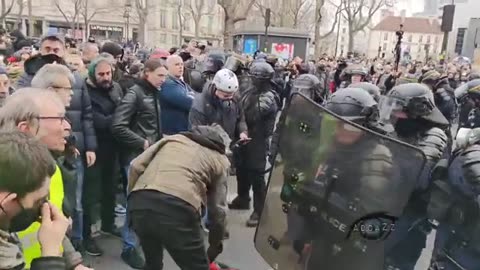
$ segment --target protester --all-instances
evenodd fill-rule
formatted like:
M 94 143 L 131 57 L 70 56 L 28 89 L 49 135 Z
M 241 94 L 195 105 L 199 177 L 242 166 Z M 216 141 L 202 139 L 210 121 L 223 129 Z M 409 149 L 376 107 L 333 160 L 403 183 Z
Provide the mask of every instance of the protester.
M 113 115 L 117 106 L 121 102 L 123 94 L 119 85 L 112 81 L 113 68 L 110 59 L 101 57 L 97 57 L 90 65 L 88 77 L 86 81 L 86 87 L 91 97 L 94 127 L 98 143 L 98 147 L 96 153 L 96 163 L 86 170 L 84 192 L 89 196 L 84 196 L 83 201 L 84 214 L 83 227 L 83 243 L 88 254 L 94 256 L 99 256 L 103 254 L 103 251 L 92 237 L 91 227 L 94 223 L 95 210 L 100 209 L 100 214 L 102 222 L 101 231 L 109 233 L 114 233 L 114 225 L 115 187 L 116 186 L 115 169 L 118 162 L 118 146 L 112 132 L 112 127 Z
M 93 42 L 93 43 L 89 41 L 83 45 L 82 54 L 82 59 L 85 65 L 88 65 L 94 59 L 99 55 L 99 48 L 97 44 Z
M 2 106 L 5 101 L 5 100 L 10 94 L 10 93 L 14 91 L 11 88 L 10 84 L 10 80 L 7 74 L 6 68 L 0 67 L 0 107 Z
M 163 85 L 159 95 L 162 112 L 162 130 L 164 134 L 169 135 L 188 130 L 188 115 L 193 102 L 194 96 L 193 91 L 182 79 L 184 68 L 183 60 L 178 55 L 172 55 L 167 58 L 167 66 L 169 74 L 167 79 Z
M 32 87 L 46 89 L 50 89 L 55 91 L 59 96 L 64 104 L 66 108 L 70 107 L 72 99 L 74 93 L 72 89 L 75 79 L 73 75 L 67 67 L 63 65 L 55 64 L 46 64 L 41 68 L 33 78 L 31 83 Z
M 113 134 L 119 143 L 126 147 L 123 155 L 126 159 L 122 161 L 122 166 L 127 172 L 131 161 L 149 147 L 162 138 L 162 130 L 161 107 L 158 98 L 158 90 L 164 82 L 167 75 L 167 71 L 165 67 L 159 60 L 152 59 L 146 61 L 143 79 L 138 81 L 126 94 L 121 103 L 117 108 L 113 120 Z M 134 268 L 138 269 L 143 267 L 144 262 L 141 260 L 135 247 L 135 240 L 126 223 L 122 232 L 124 242 L 124 246 L 122 254 L 122 259 Z
M 51 91 L 39 89 L 26 88 L 18 91 L 13 95 L 7 99 L 5 104 L 0 110 L 0 130 L 17 130 L 34 136 L 48 147 L 51 152 L 53 157 L 57 157 L 65 151 L 66 140 L 64 138 L 71 133 L 71 126 L 65 119 L 65 108 L 59 97 Z M 26 228 L 22 229 L 18 234 L 25 258 L 27 269 L 34 259 L 41 256 L 41 251 L 38 245 L 39 239 L 36 237 L 40 227 L 40 223 L 36 222 Z M 50 202 L 65 213 L 71 213 L 71 207 L 68 200 L 65 200 L 64 185 L 62 174 L 58 166 L 55 172 L 50 183 L 49 196 Z M 78 270 L 83 269 L 82 258 L 80 254 L 76 252 L 69 240 L 66 237 L 63 242 L 64 256 L 66 259 L 67 267 Z
M 61 256 L 60 250 L 69 224 L 68 219 L 51 203 L 47 200 L 49 193 L 50 179 L 55 171 L 55 163 L 46 146 L 36 139 L 18 131 L 0 132 L 0 180 L 0 231 L 0 269 L 11 270 L 19 270 L 24 268 L 24 261 L 20 244 L 17 238 L 9 233 L 23 230 L 40 217 L 42 222 L 38 232 L 38 240 L 42 250 L 41 256 L 33 260 L 30 267 L 31 270 L 62 270 L 66 269 L 65 261 Z M 22 218 L 26 216 L 30 217 L 28 219 Z M 37 214 L 32 217 L 31 213 Z
M 222 241 L 226 224 L 226 197 L 227 193 L 226 172 L 230 164 L 225 154 L 226 148 L 230 143 L 230 139 L 220 126 L 195 126 L 191 132 L 183 132 L 166 138 L 155 144 L 134 160 L 131 167 L 129 189 L 131 193 L 129 197 L 129 209 L 134 229 L 140 239 L 146 259 L 146 269 L 163 269 L 163 249 L 166 249 L 181 269 L 209 269 L 209 263 L 214 261 L 223 249 Z M 202 210 L 207 204 L 209 211 L 209 246 L 206 255 L 200 218 Z

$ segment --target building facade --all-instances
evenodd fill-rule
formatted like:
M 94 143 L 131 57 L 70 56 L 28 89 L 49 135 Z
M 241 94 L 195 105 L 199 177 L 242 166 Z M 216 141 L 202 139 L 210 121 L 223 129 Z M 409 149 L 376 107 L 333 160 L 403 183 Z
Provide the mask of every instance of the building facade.
M 68 35 L 82 41 L 90 35 L 95 36 L 97 40 L 107 39 L 117 41 L 138 40 L 139 32 L 139 13 L 135 5 L 135 1 L 129 0 L 84 0 L 88 5 L 86 10 L 84 5 L 75 12 L 74 2 L 67 0 L 34 0 L 32 8 L 32 16 L 34 23 L 33 36 L 40 36 L 50 34 Z M 145 28 L 145 45 L 149 47 L 159 47 L 168 48 L 179 45 L 195 37 L 195 24 L 187 0 L 181 0 L 177 3 L 170 0 L 149 1 L 147 21 Z M 223 14 L 219 6 L 212 4 L 212 9 L 202 11 L 209 14 L 203 15 L 200 22 L 198 39 L 204 42 L 208 41 L 215 45 L 219 45 L 222 36 L 223 22 Z M 16 3 L 6 18 L 6 28 L 13 29 L 19 23 L 23 32 L 28 33 L 29 24 L 27 7 L 25 6 L 21 15 L 19 7 Z M 74 28 L 72 27 L 74 14 L 78 17 Z M 178 4 L 182 5 L 179 12 Z M 180 24 L 184 25 L 180 31 Z M 87 16 L 88 21 L 84 22 Z M 181 24 L 179 18 L 182 18 Z
M 428 57 L 437 58 L 441 52 L 441 47 L 443 34 L 440 28 L 440 24 L 438 20 L 431 18 L 399 17 L 390 16 L 384 19 L 372 29 L 370 33 L 368 51 L 368 58 L 381 57 L 389 59 L 394 57 L 394 52 L 398 39 L 396 33 L 399 29 L 400 24 L 404 25 L 403 29 L 404 33 L 402 43 L 402 49 L 403 55 L 408 55 L 413 59 L 423 61 Z

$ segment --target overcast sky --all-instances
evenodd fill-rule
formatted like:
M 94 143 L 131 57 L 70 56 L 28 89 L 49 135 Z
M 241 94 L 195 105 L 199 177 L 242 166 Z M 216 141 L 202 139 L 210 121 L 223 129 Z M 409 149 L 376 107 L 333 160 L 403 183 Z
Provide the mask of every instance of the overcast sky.
M 397 11 L 399 11 L 403 9 L 406 9 L 407 11 L 407 15 L 410 16 L 414 13 L 423 11 L 424 4 L 424 0 L 398 0 L 398 2 L 396 6 Z

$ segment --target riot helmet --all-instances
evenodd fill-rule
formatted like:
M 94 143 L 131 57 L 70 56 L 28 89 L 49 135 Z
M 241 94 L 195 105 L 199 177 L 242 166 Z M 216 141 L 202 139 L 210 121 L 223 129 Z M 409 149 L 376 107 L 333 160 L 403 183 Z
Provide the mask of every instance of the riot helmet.
M 362 66 L 358 64 L 353 64 L 349 66 L 344 70 L 344 74 L 347 80 L 349 80 L 353 83 L 358 83 L 364 81 L 366 77 L 368 74 L 367 70 Z
M 223 68 L 228 69 L 234 72 L 235 73 L 239 72 L 241 69 L 241 68 L 245 66 L 245 61 L 241 59 L 240 58 L 240 57 L 234 54 L 232 54 L 232 55 L 228 57 Z
M 362 89 L 358 88 L 345 88 L 337 91 L 330 97 L 325 106 L 325 108 L 341 117 L 364 127 L 377 130 L 379 127 L 379 115 L 378 104 L 369 93 Z
M 480 79 L 479 79 L 471 81 L 467 85 L 468 89 L 467 90 L 468 97 L 476 103 L 474 104 L 478 107 L 480 107 Z
M 446 126 L 450 123 L 448 121 L 436 106 L 433 93 L 426 85 L 417 83 L 409 83 L 396 86 L 381 100 L 380 107 L 380 114 L 382 123 L 386 125 L 391 125 L 395 126 L 398 120 L 413 119 L 423 119 L 429 122 L 440 125 Z
M 203 73 L 210 74 L 214 74 L 220 70 L 224 66 L 225 60 L 225 53 L 216 51 L 210 53 L 205 60 L 204 66 Z
M 267 56 L 266 61 L 268 63 L 273 67 L 275 67 L 278 61 L 278 57 L 275 55 L 271 54 Z
M 353 84 L 348 87 L 351 88 L 358 88 L 362 89 L 366 91 L 373 97 L 376 102 L 379 102 L 380 100 L 381 93 L 379 87 L 371 83 L 365 82 L 361 82 L 359 83 Z
M 318 103 L 322 103 L 323 101 L 323 95 L 321 87 L 321 83 L 319 79 L 315 76 L 311 74 L 303 74 L 298 76 L 295 80 L 293 80 L 292 90 L 295 92 L 300 92 L 314 101 Z
M 251 65 L 249 72 L 252 78 L 252 82 L 255 87 L 259 90 L 266 90 L 267 86 L 269 86 L 273 77 L 274 77 L 274 71 L 273 67 L 269 64 L 265 62 L 256 62 Z
M 480 79 L 480 73 L 472 71 L 468 76 L 468 81 L 472 81 L 478 79 Z
M 434 70 L 430 70 L 426 72 L 419 78 L 419 82 L 425 84 L 431 88 L 432 89 L 436 86 L 441 77 L 441 75 L 438 71 Z

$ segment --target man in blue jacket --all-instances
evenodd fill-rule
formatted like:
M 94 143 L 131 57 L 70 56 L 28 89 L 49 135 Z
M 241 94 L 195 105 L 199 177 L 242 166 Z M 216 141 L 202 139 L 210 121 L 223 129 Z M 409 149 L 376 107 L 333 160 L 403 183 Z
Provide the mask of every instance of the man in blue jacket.
M 167 58 L 167 67 L 170 75 L 162 86 L 159 97 L 160 99 L 162 129 L 164 134 L 171 135 L 188 130 L 189 123 L 188 118 L 190 109 L 192 105 L 194 97 L 193 91 L 188 84 L 183 81 L 184 64 L 182 58 L 176 55 L 173 55 Z

